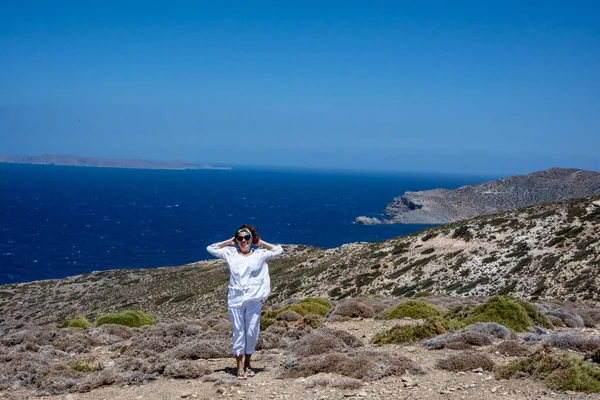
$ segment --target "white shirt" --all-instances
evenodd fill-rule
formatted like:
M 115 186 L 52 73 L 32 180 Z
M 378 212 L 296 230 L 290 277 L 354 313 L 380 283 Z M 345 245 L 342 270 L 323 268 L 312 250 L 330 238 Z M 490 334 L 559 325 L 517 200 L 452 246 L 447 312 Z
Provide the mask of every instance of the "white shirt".
M 259 301 L 266 300 L 270 293 L 270 280 L 268 268 L 266 261 L 280 256 L 283 252 L 282 246 L 278 245 L 269 250 L 263 248 L 255 249 L 250 255 L 246 256 L 239 253 L 236 247 L 228 246 L 222 248 L 216 243 L 207 247 L 207 251 L 214 256 L 223 259 L 227 262 L 230 273 L 230 281 L 228 295 L 228 307 L 238 307 L 249 301 Z

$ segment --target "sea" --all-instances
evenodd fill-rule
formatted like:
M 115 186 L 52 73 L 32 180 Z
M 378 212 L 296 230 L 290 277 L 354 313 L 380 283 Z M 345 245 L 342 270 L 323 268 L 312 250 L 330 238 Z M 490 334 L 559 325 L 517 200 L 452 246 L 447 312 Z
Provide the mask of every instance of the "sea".
M 228 170 L 165 170 L 76 167 L 46 165 L 0 164 L 0 285 L 37 280 L 60 278 L 101 270 L 176 266 L 211 258 L 205 249 L 209 244 L 231 238 L 239 226 L 246 223 L 256 226 L 262 239 L 272 243 L 299 244 L 330 248 L 353 242 L 373 242 L 400 236 L 426 229 L 428 225 L 360 225 L 354 223 L 356 217 L 362 215 L 382 218 L 387 204 L 404 192 L 441 188 L 450 189 L 498 178 L 489 176 L 409 173 L 387 173 L 241 167 Z

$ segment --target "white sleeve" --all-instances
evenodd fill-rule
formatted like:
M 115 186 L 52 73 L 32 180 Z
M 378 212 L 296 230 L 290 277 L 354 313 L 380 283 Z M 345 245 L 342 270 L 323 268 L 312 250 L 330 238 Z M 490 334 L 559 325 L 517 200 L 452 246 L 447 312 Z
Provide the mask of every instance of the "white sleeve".
M 278 257 L 283 254 L 283 250 L 282 246 L 278 245 L 276 245 L 271 249 L 262 249 L 263 251 L 263 258 L 265 261 L 268 260 Z
M 226 260 L 229 253 L 229 249 L 227 248 L 230 246 L 220 247 L 217 243 L 213 243 L 215 244 L 212 244 L 207 247 L 207 251 L 212 255 L 219 258 Z

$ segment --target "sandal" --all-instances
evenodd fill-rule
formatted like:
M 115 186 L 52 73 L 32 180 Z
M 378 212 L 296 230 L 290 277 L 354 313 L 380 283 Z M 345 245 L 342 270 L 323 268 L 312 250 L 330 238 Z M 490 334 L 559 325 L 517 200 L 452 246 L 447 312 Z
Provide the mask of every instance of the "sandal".
M 237 374 L 237 379 L 240 380 L 245 380 L 247 379 L 247 375 L 246 375 L 245 371 L 241 370 L 243 371 L 238 371 Z
M 255 376 L 255 372 L 249 367 L 246 367 L 244 371 L 245 375 L 248 377 L 253 377 Z

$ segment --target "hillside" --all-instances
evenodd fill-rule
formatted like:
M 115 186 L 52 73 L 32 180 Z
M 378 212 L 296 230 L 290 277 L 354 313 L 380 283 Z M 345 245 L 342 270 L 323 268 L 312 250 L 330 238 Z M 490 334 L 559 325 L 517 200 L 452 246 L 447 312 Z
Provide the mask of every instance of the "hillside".
M 415 292 L 426 291 L 438 294 L 466 296 L 486 296 L 501 293 L 532 299 L 558 298 L 600 303 L 600 196 L 596 196 L 536 206 L 521 210 L 480 217 L 430 229 L 411 235 L 375 243 L 354 243 L 327 250 L 304 246 L 285 246 L 286 254 L 270 263 L 273 303 L 309 296 L 323 296 L 334 300 L 351 296 L 412 296 Z M 142 309 L 165 318 L 199 317 L 225 307 L 228 273 L 225 264 L 218 259 L 183 266 L 148 269 L 102 271 L 63 279 L 14 284 L 0 286 L 0 332 L 5 333 L 28 324 L 42 324 L 68 319 L 75 315 L 89 316 L 130 308 Z
M 438 189 L 414 192 L 406 192 L 401 196 L 397 197 L 386 207 L 385 214 L 391 218 L 383 220 L 361 216 L 356 219 L 356 223 L 365 224 L 393 223 L 404 224 L 445 224 L 481 215 L 485 215 L 528 207 L 533 205 L 600 194 L 600 172 L 575 169 L 553 168 L 525 175 L 513 176 L 480 184 L 465 186 L 454 190 Z

